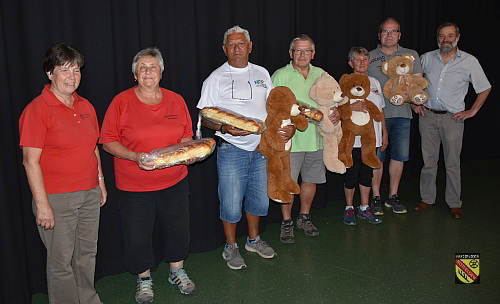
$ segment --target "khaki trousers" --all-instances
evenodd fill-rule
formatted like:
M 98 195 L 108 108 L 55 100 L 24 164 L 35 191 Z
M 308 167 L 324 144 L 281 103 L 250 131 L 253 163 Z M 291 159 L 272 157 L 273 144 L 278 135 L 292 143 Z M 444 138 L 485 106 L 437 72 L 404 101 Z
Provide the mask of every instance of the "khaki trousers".
M 55 217 L 55 228 L 48 230 L 38 227 L 39 234 L 47 250 L 47 278 L 49 302 L 52 304 L 87 303 L 97 304 L 101 302 L 95 290 L 94 285 L 95 262 L 97 251 L 97 244 L 100 209 L 100 187 L 88 190 L 57 194 L 49 194 L 48 199 Z M 36 206 L 33 199 L 33 210 L 36 215 Z
M 436 181 L 440 148 L 442 143 L 446 174 L 446 179 L 445 200 L 450 208 L 460 208 L 462 204 L 461 197 L 461 182 L 460 157 L 462 146 L 464 123 L 453 120 L 451 113 L 441 114 L 436 114 L 430 111 L 426 111 L 424 116 L 419 116 L 419 128 L 421 136 L 421 143 L 424 165 L 421 171 L 420 182 L 420 193 L 422 201 L 429 204 L 434 204 L 436 199 Z

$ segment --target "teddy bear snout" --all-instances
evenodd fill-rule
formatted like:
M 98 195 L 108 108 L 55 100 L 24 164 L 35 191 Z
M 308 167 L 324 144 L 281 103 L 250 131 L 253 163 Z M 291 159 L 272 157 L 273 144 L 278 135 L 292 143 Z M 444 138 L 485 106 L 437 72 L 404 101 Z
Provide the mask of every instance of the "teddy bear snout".
M 299 105 L 297 104 L 293 104 L 290 112 L 291 116 L 298 116 L 300 114 Z
M 358 86 L 353 87 L 351 91 L 351 94 L 354 96 L 358 96 L 356 97 L 364 95 L 365 91 L 363 87 L 358 85 Z

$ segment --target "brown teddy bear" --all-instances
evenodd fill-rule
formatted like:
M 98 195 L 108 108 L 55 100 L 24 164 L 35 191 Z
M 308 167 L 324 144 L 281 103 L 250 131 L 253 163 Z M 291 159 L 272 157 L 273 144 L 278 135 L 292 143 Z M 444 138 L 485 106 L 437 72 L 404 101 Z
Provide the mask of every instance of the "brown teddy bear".
M 347 103 L 348 99 L 346 97 L 342 97 L 342 92 L 340 87 L 336 80 L 332 76 L 325 72 L 315 82 L 309 92 L 309 97 L 315 101 L 323 115 L 323 118 L 319 125 L 318 132 L 323 136 L 324 140 L 323 160 L 326 168 L 330 171 L 342 174 L 346 172 L 345 164 L 338 159 L 338 146 L 342 136 L 342 128 L 340 124 L 334 125 L 328 118 L 332 107 L 341 105 Z
M 373 168 L 378 168 L 382 165 L 380 161 L 376 156 L 376 137 L 373 124 L 373 120 L 380 122 L 384 116 L 374 103 L 366 99 L 370 92 L 370 81 L 367 75 L 357 74 L 344 74 L 340 79 L 340 86 L 344 95 L 349 99 L 349 103 L 340 106 L 340 113 L 342 121 L 342 127 L 343 135 L 339 145 L 339 159 L 344 163 L 347 168 L 353 166 L 352 152 L 355 136 L 361 135 L 361 156 L 363 163 Z M 352 111 L 350 108 L 350 104 L 364 100 L 368 112 Z
M 404 55 L 395 57 L 384 62 L 381 67 L 383 73 L 389 76 L 389 79 L 384 86 L 384 96 L 394 105 L 400 106 L 404 103 L 413 103 L 417 105 L 421 105 L 428 101 L 428 94 L 423 90 L 428 86 L 428 81 L 424 78 L 422 76 L 412 75 L 413 67 L 413 62 L 416 58 L 410 54 L 406 53 Z
M 291 149 L 291 139 L 286 144 L 279 134 L 279 128 L 292 124 L 298 129 L 302 131 L 306 130 L 308 126 L 308 121 L 304 116 L 300 114 L 299 106 L 296 102 L 295 94 L 288 88 L 283 86 L 279 86 L 272 89 L 268 97 L 266 106 L 268 115 L 265 121 L 266 129 L 261 135 L 261 139 L 258 149 L 262 155 L 266 157 L 268 161 L 268 197 L 275 201 L 285 203 L 292 203 L 294 194 L 300 193 L 300 187 L 291 177 L 291 172 L 289 164 L 289 153 Z

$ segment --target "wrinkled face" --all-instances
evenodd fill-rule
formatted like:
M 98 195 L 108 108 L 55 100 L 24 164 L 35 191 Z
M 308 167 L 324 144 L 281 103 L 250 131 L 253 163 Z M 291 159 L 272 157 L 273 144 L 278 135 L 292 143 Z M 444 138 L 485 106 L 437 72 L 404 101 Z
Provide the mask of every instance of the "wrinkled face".
M 252 42 L 245 39 L 244 33 L 233 33 L 227 36 L 227 43 L 223 47 L 224 54 L 227 56 L 229 65 L 239 68 L 243 68 L 248 65 L 249 55 L 252 50 Z
M 348 63 L 353 69 L 354 73 L 361 74 L 367 74 L 368 72 L 369 60 L 369 56 L 363 55 L 356 55 L 355 59 L 353 61 L 349 61 Z
M 51 82 L 51 90 L 55 95 L 64 96 L 68 96 L 75 92 L 78 87 L 80 83 L 81 77 L 80 68 L 77 64 L 71 63 L 67 63 L 62 66 L 56 66 L 52 72 L 47 72 L 47 76 Z
M 437 42 L 441 52 L 446 53 L 451 52 L 455 47 L 456 49 L 460 36 L 456 34 L 456 28 L 453 26 L 447 26 L 449 27 L 444 27 L 440 30 L 438 38 L 437 37 Z
M 307 40 L 297 40 L 295 43 L 294 49 L 289 51 L 290 58 L 292 59 L 292 65 L 295 69 L 300 68 L 307 68 L 314 57 L 315 52 L 312 48 L 312 42 Z
M 382 47 L 393 47 L 397 45 L 401 37 L 400 29 L 397 23 L 393 20 L 389 20 L 383 24 L 380 32 L 379 33 L 379 39 Z
M 159 61 L 155 57 L 151 57 L 143 57 L 138 60 L 136 66 L 136 74 L 135 78 L 140 85 L 146 87 L 153 87 L 158 86 L 161 79 L 161 69 Z

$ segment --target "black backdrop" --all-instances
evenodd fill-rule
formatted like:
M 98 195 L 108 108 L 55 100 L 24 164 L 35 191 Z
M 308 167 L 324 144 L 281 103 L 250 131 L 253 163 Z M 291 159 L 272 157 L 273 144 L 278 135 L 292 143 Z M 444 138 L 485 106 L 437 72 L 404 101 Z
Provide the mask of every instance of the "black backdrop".
M 39 94 L 47 79 L 41 68 L 44 52 L 54 42 L 64 42 L 74 45 L 84 53 L 86 62 L 78 92 L 92 102 L 101 121 L 114 95 L 134 85 L 130 62 L 138 50 L 151 46 L 159 47 L 165 59 L 165 70 L 161 85 L 183 95 L 195 122 L 197 113 L 196 108 L 203 80 L 225 60 L 221 47 L 224 30 L 238 23 L 249 30 L 253 43 L 251 61 L 267 68 L 271 74 L 278 68 L 288 63 L 287 49 L 291 39 L 302 32 L 316 40 L 316 57 L 313 62 L 337 78 L 350 71 L 346 63 L 346 55 L 351 46 L 363 46 L 372 50 L 376 45 L 378 24 L 384 17 L 395 16 L 402 24 L 402 45 L 422 53 L 436 48 L 435 31 L 438 24 L 446 20 L 457 22 L 461 29 L 460 48 L 473 54 L 479 59 L 491 83 L 496 83 L 498 76 L 494 73 L 497 37 L 499 6 L 495 1 L 471 1 L 466 4 L 459 1 L 333 1 L 214 1 L 99 0 L 95 1 L 32 1 L 0 0 L 0 134 L 3 145 L 1 150 L 0 225 L 0 266 L 3 270 L 0 278 L 1 302 L 29 303 L 33 292 L 46 292 L 45 269 L 45 250 L 39 239 L 31 209 L 31 196 L 24 172 L 19 142 L 18 119 L 24 107 Z M 224 243 L 222 229 L 218 216 L 215 159 L 211 157 L 202 163 L 189 167 L 189 179 L 191 194 L 191 252 L 211 250 Z M 108 203 L 102 208 L 96 278 L 123 272 L 120 223 L 110 155 L 100 150 L 109 193 Z M 499 117 L 498 94 L 494 89 L 486 104 L 476 117 L 466 122 L 462 159 L 499 157 L 494 149 L 479 148 L 498 140 Z M 340 179 L 333 174 L 328 174 L 328 183 L 319 188 L 314 207 L 322 209 L 329 200 L 342 198 Z M 418 119 L 413 119 L 411 160 L 406 166 L 405 175 L 417 175 L 421 165 Z M 280 220 L 279 206 L 272 204 L 267 222 Z M 468 94 L 468 106 L 473 102 L 474 94 Z M 204 136 L 213 136 L 212 131 L 204 130 Z M 239 225 L 239 234 L 244 233 L 244 225 Z

